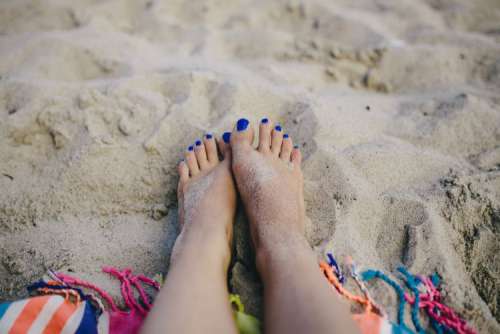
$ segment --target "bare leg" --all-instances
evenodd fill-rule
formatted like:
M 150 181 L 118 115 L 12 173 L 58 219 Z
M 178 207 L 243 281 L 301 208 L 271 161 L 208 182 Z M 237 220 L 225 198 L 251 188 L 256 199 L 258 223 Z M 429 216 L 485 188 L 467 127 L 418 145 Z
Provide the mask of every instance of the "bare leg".
M 236 194 L 230 168 L 231 152 L 225 144 L 220 143 L 220 149 L 223 153 L 225 160 L 219 161 L 215 139 L 208 134 L 203 141 L 197 141 L 186 153 L 185 161 L 179 164 L 180 179 L 178 189 L 179 213 L 182 231 L 175 243 L 168 276 L 142 329 L 142 333 L 237 333 L 231 310 L 227 285 L 227 272 L 230 259 L 230 247 L 236 203 Z
M 250 222 L 252 237 L 255 246 L 257 268 L 264 283 L 265 301 L 265 328 L 267 333 L 355 333 L 357 330 L 349 314 L 346 306 L 328 284 L 319 269 L 316 257 L 304 237 L 304 226 L 305 214 L 303 194 L 303 179 L 301 169 L 301 155 L 298 148 L 294 148 L 290 136 L 284 135 L 280 126 L 273 127 L 269 120 L 262 120 L 259 133 L 259 145 L 257 149 L 252 148 L 253 131 L 246 120 L 239 120 L 231 136 L 230 142 L 233 156 L 233 173 Z

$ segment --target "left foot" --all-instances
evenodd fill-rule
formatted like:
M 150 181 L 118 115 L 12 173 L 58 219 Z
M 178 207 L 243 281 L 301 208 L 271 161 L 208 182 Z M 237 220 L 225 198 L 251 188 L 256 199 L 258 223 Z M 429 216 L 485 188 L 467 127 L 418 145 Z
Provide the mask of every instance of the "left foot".
M 229 265 L 233 222 L 236 208 L 236 193 L 231 171 L 231 151 L 228 145 L 221 140 L 217 143 L 213 135 L 207 134 L 203 140 L 198 140 L 186 150 L 184 160 L 179 163 L 178 170 L 180 178 L 178 188 L 179 219 L 182 230 L 176 242 L 172 256 L 174 261 L 181 249 L 191 242 L 197 246 L 201 243 L 217 252 L 221 252 L 225 266 Z M 219 159 L 217 144 L 224 159 Z
M 233 223 L 236 205 L 236 193 L 231 171 L 231 152 L 228 146 L 221 141 L 218 146 L 212 135 L 206 135 L 203 140 L 198 140 L 185 151 L 185 159 L 177 165 L 179 174 L 178 195 L 179 221 L 182 230 L 176 241 L 171 256 L 168 276 L 142 329 L 142 333 L 237 333 L 229 298 L 227 275 L 230 258 L 230 249 Z M 224 158 L 219 160 L 217 145 Z

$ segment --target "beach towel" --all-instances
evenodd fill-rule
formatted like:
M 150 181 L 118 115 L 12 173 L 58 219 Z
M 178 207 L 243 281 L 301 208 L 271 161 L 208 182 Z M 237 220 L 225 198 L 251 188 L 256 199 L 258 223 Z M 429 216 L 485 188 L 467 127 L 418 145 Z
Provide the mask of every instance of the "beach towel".
M 99 334 L 137 334 L 152 305 L 154 299 L 146 292 L 146 288 L 158 291 L 161 283 L 143 275 L 134 275 L 131 269 L 118 270 L 112 267 L 104 267 L 104 271 L 120 281 L 121 293 L 126 307 L 125 311 L 119 308 L 108 293 L 89 282 L 61 273 L 48 272 L 53 280 L 41 280 L 29 286 L 28 291 L 36 296 L 13 302 L 0 304 L 0 333 L 17 334 L 78 334 L 82 333 Z M 348 258 L 349 276 L 355 281 L 362 293 L 358 295 L 349 292 L 344 286 L 348 278 L 342 271 L 333 255 L 327 254 L 328 262 L 320 261 L 319 268 L 333 288 L 333 292 L 337 293 L 348 301 L 361 305 L 363 312 L 351 315 L 363 334 L 389 334 L 426 333 L 419 319 L 424 314 L 428 316 L 430 325 L 436 333 L 476 334 L 476 332 L 452 309 L 442 303 L 439 288 L 439 278 L 436 274 L 431 276 L 413 275 L 404 267 L 398 268 L 407 289 L 381 271 L 369 269 L 359 273 L 352 259 Z M 373 299 L 364 283 L 376 279 L 383 281 L 395 290 L 399 299 L 396 322 L 390 321 L 385 310 Z M 233 305 L 234 318 L 240 334 L 260 334 L 262 330 L 261 322 L 253 316 L 245 313 L 244 307 L 238 295 L 231 294 L 229 302 Z M 405 305 L 410 305 L 411 315 L 414 331 L 404 321 Z

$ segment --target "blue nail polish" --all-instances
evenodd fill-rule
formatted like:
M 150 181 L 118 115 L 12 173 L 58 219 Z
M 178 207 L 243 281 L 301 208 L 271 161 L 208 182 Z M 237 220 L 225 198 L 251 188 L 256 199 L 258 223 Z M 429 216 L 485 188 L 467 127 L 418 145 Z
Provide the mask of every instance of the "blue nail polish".
M 294 149 L 298 149 L 299 147 L 299 145 L 294 145 Z
M 285 139 L 289 138 L 289 134 L 287 133 L 285 133 L 283 137 Z
M 212 139 L 213 138 L 212 134 L 206 134 L 206 139 Z
M 230 142 L 231 132 L 225 132 L 224 134 L 223 132 L 222 138 L 225 143 L 229 143 Z
M 194 148 L 192 145 L 188 147 L 188 151 L 193 151 L 194 149 Z
M 275 128 L 275 130 L 279 132 L 282 131 L 282 127 L 280 125 L 276 125 Z
M 196 146 L 201 146 L 202 142 L 201 140 L 197 140 L 195 143 Z
M 270 121 L 266 118 L 263 118 L 261 121 L 262 124 L 266 124 Z
M 247 119 L 243 118 L 242 118 L 238 120 L 236 125 L 237 131 L 242 131 L 246 130 L 249 124 L 249 121 Z

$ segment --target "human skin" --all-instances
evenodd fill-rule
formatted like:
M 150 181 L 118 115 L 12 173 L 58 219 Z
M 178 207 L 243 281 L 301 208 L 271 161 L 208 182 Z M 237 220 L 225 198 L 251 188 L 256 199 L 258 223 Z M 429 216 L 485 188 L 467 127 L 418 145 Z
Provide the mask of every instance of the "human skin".
M 264 306 L 265 310 L 264 329 L 266 333 L 358 333 L 345 305 L 333 291 L 319 269 L 316 257 L 304 236 L 305 211 L 300 149 L 293 146 L 292 140 L 279 125 L 273 126 L 268 119 L 260 121 L 258 147 L 252 147 L 254 132 L 246 119 L 240 119 L 231 133 L 226 133 L 218 143 L 223 159 L 218 159 L 216 143 L 212 136 L 208 137 L 189 148 L 185 154 L 185 160 L 179 164 L 180 179 L 178 188 L 179 214 L 182 230 L 175 244 L 168 277 L 142 330 L 143 333 L 236 333 L 236 328 L 228 299 L 227 277 L 233 224 L 236 205 L 236 189 L 240 195 L 250 222 L 250 229 L 256 255 L 256 264 L 264 285 Z

